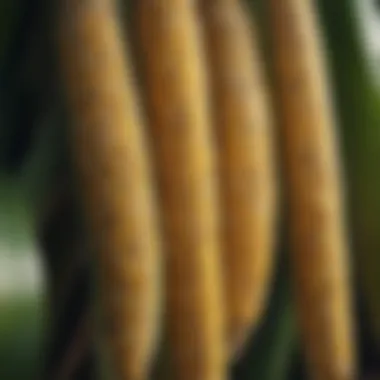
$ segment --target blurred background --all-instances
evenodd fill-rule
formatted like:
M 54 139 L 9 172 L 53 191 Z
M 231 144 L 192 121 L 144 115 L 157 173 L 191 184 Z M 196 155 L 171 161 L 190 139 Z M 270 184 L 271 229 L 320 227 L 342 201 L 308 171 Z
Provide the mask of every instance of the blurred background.
M 70 169 L 65 159 L 64 112 L 61 107 L 59 87 L 55 78 L 55 65 L 51 42 L 48 37 L 51 20 L 48 16 L 53 3 L 45 0 L 0 0 L 0 379 L 39 379 L 46 370 L 43 365 L 51 355 L 52 373 L 60 372 L 60 378 L 93 378 L 88 368 L 90 354 L 84 352 L 89 348 L 76 340 L 78 328 L 82 329 L 80 316 L 89 294 L 83 280 L 88 274 L 82 261 L 72 264 L 68 258 L 85 249 L 77 240 L 80 233 L 70 183 Z M 351 231 L 359 341 L 360 379 L 380 379 L 380 174 L 380 2 L 373 0 L 315 0 L 324 35 L 332 88 L 335 98 L 342 144 L 342 158 L 346 171 L 348 196 L 349 222 Z M 298 337 L 288 276 L 286 259 L 281 258 L 287 247 L 280 247 L 278 271 L 266 317 L 243 357 L 233 370 L 235 379 L 283 380 L 306 379 L 302 353 Z M 57 284 L 49 282 L 48 272 L 59 273 Z M 57 309 L 57 315 L 47 314 L 53 299 Z M 250 0 L 259 13 L 263 1 Z M 54 261 L 50 260 L 52 252 L 56 255 Z M 57 368 L 65 367 L 62 374 Z

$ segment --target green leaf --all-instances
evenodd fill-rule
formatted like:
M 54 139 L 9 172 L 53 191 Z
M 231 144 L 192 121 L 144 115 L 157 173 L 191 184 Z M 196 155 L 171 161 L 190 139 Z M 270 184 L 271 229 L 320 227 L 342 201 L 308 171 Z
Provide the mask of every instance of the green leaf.
M 329 49 L 329 60 L 336 98 L 337 111 L 340 121 L 348 193 L 349 221 L 355 262 L 358 268 L 359 279 L 364 291 L 372 319 L 373 328 L 380 346 L 380 298 L 377 293 L 380 285 L 380 178 L 378 174 L 380 159 L 380 89 L 368 63 L 370 59 L 360 27 L 360 21 L 357 9 L 362 0 L 348 0 L 336 2 L 327 0 L 319 0 L 318 3 L 323 23 L 325 36 Z
M 268 380 L 284 380 L 288 378 L 291 363 L 294 356 L 297 341 L 296 324 L 294 308 L 291 289 L 291 284 L 286 257 L 283 257 L 279 265 L 269 307 L 263 323 L 253 338 L 250 347 L 248 347 L 246 355 L 242 359 L 237 365 L 234 371 L 234 378 L 237 380 L 253 379 Z

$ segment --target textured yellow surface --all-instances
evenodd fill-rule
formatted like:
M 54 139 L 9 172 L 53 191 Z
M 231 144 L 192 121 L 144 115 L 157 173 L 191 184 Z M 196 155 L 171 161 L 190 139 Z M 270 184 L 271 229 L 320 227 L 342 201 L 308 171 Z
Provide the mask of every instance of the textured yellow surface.
M 312 378 L 320 380 L 346 380 L 355 378 L 354 349 L 352 314 L 349 290 L 348 250 L 344 222 L 342 185 L 333 112 L 327 86 L 327 79 L 324 72 L 323 53 L 315 19 L 315 11 L 310 0 L 270 0 L 268 6 L 274 62 L 276 69 L 276 85 L 275 92 L 278 97 L 280 116 L 282 144 L 285 163 L 285 175 L 288 186 L 289 205 L 293 252 L 293 271 L 299 318 L 305 351 L 309 364 Z
M 159 319 L 160 293 L 159 258 L 159 242 L 153 195 L 154 186 L 151 179 L 142 121 L 138 111 L 137 94 L 131 81 L 128 60 L 124 58 L 125 49 L 112 0 L 92 0 L 84 1 L 64 0 L 59 15 L 59 47 L 62 76 L 73 122 L 71 134 L 73 143 L 73 156 L 76 164 L 91 238 L 98 260 L 101 299 L 104 313 L 104 332 L 109 343 L 114 361 L 113 365 L 120 379 L 137 380 L 146 379 L 156 344 Z
M 219 173 L 221 180 L 224 251 L 225 290 L 227 306 L 227 339 L 230 352 L 235 355 L 240 351 L 259 321 L 265 309 L 268 290 L 271 282 L 276 229 L 276 182 L 274 166 L 274 148 L 272 138 L 272 110 L 268 102 L 267 87 L 255 29 L 251 22 L 249 12 L 239 0 L 200 0 L 200 9 L 209 60 L 209 73 L 212 80 L 214 121 L 214 128 L 218 141 Z
M 166 255 L 166 298 L 165 311 L 167 327 L 167 340 L 174 378 L 180 380 L 220 380 L 226 378 L 226 366 L 224 349 L 223 324 L 222 283 L 220 267 L 220 249 L 217 187 L 214 144 L 211 131 L 204 57 L 201 41 L 200 27 L 196 13 L 196 2 L 188 0 L 177 1 L 169 0 L 159 1 L 148 0 L 136 2 L 136 20 L 139 33 L 138 42 L 142 72 L 157 172 L 160 188 Z

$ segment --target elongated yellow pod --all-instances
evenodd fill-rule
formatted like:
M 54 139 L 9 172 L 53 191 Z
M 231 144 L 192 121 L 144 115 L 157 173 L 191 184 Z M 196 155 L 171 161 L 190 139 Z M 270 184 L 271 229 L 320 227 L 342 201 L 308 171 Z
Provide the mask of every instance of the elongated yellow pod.
M 229 350 L 233 353 L 239 352 L 259 320 L 265 308 L 272 271 L 275 224 L 275 186 L 271 110 L 268 102 L 267 91 L 261 57 L 258 49 L 255 30 L 249 19 L 249 12 L 239 0 L 200 0 L 200 12 L 203 17 L 203 24 L 209 59 L 209 71 L 212 81 L 214 108 L 214 126 L 219 143 L 218 155 L 221 180 L 225 245 L 224 251 L 225 290 L 227 297 L 227 334 Z
M 224 379 L 226 375 L 223 338 L 224 329 L 223 322 L 221 269 L 219 264 L 220 258 L 216 173 L 208 103 L 205 64 L 202 51 L 199 21 L 196 16 L 196 2 L 189 0 L 144 0 L 135 2 L 135 7 L 142 74 L 153 141 L 161 196 L 166 250 L 166 294 L 167 340 L 175 380 L 199 380 Z
M 349 260 L 344 218 L 342 180 L 334 118 L 323 59 L 322 48 L 315 11 L 310 0 L 269 0 L 269 25 L 272 35 L 272 46 L 276 78 L 276 92 L 278 96 L 285 165 L 285 176 L 287 180 L 293 250 L 293 261 L 299 317 L 307 357 L 313 379 L 324 380 L 346 380 L 355 378 L 355 352 L 350 290 Z
M 157 338 L 158 330 L 160 291 L 159 254 L 160 247 L 153 193 L 153 189 L 141 116 L 138 111 L 137 96 L 131 81 L 129 64 L 124 54 L 125 50 L 113 0 L 62 0 L 59 12 L 59 60 L 61 65 L 63 82 L 73 123 L 71 132 L 74 162 L 78 169 L 78 176 L 82 191 L 85 214 L 94 248 L 97 252 L 102 310 L 105 318 L 105 336 L 109 343 L 113 365 L 120 379 L 131 380 L 146 379 Z

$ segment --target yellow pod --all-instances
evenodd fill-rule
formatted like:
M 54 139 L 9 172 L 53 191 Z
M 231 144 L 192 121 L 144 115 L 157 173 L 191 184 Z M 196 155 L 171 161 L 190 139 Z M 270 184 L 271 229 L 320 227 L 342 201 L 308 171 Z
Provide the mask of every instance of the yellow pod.
M 160 280 L 160 246 L 151 175 L 142 120 L 138 107 L 138 96 L 132 83 L 130 66 L 119 26 L 115 4 L 113 0 L 61 0 L 58 18 L 58 47 L 62 78 L 72 122 L 71 137 L 74 163 L 77 171 L 85 214 L 93 247 L 97 254 L 97 269 L 99 273 L 101 302 L 105 322 L 104 332 L 110 347 L 113 364 L 119 379 L 138 380 L 147 379 L 151 361 L 155 350 L 158 331 L 161 285 Z
M 350 288 L 349 257 L 345 223 L 343 187 L 334 117 L 324 64 L 322 46 L 315 11 L 311 0 L 269 0 L 268 5 L 269 16 L 268 20 L 272 38 L 272 54 L 275 68 L 276 86 L 275 90 L 278 98 L 283 153 L 288 194 L 293 253 L 292 257 L 295 281 L 295 289 L 302 337 L 312 378 L 319 380 L 342 380 L 355 379 L 355 347 Z
M 141 75 L 145 93 L 160 190 L 166 254 L 165 262 L 166 278 L 166 307 L 167 341 L 173 377 L 179 380 L 220 380 L 226 377 L 226 366 L 224 350 L 224 318 L 220 261 L 217 180 L 209 111 L 204 56 L 201 40 L 200 27 L 196 11 L 196 2 L 189 0 L 145 0 L 135 2 L 135 16 L 138 34 L 137 44 L 140 53 Z
M 265 309 L 272 272 L 275 235 L 276 191 L 272 134 L 272 110 L 268 102 L 267 85 L 264 78 L 263 62 L 258 47 L 255 25 L 251 23 L 249 10 L 238 0 L 199 0 L 209 61 L 208 69 L 212 84 L 214 127 L 218 142 L 218 155 L 223 214 L 224 260 L 227 325 L 227 339 L 229 350 L 233 355 L 240 352 L 247 339 L 257 325 Z

